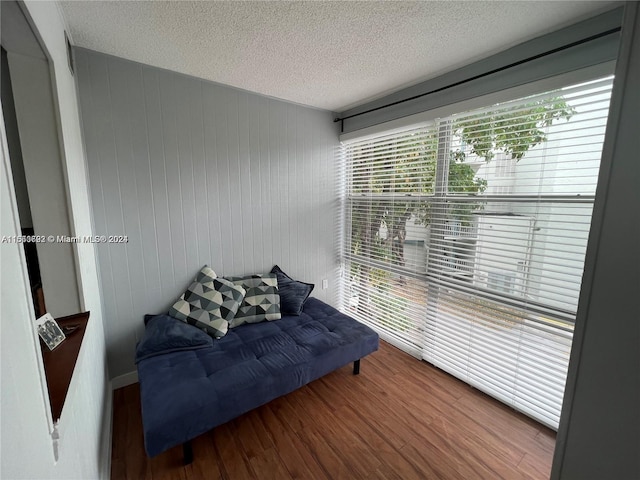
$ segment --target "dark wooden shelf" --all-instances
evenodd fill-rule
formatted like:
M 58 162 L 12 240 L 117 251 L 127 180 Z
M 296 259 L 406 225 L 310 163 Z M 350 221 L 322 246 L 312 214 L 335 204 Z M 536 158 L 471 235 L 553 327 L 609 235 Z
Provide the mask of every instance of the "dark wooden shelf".
M 90 312 L 85 312 L 55 319 L 60 327 L 74 325 L 79 325 L 78 329 L 68 335 L 64 341 L 52 351 L 41 341 L 41 347 L 53 420 L 57 421 L 60 417 L 84 336 Z

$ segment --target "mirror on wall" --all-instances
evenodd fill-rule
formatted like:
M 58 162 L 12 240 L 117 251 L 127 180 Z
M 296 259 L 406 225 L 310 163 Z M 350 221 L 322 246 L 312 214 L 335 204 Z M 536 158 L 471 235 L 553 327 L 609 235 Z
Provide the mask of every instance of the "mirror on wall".
M 1 30 L 1 100 L 16 201 L 22 237 L 2 239 L 23 244 L 36 319 L 48 312 L 57 317 L 73 314 L 81 310 L 76 263 L 75 245 L 63 239 L 73 237 L 69 211 L 66 183 L 58 125 L 58 111 L 53 88 L 53 71 L 48 58 L 19 4 L 14 1 L 4 1 L 0 3 Z

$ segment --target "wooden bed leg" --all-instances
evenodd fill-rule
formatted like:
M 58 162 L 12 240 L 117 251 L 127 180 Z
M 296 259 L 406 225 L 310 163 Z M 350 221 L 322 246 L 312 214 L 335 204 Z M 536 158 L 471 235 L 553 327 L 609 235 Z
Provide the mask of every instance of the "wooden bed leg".
M 188 442 L 183 443 L 183 462 L 185 466 L 191 464 L 193 460 L 193 451 L 191 441 L 186 441 Z
M 353 365 L 353 373 L 354 375 L 358 375 L 360 371 L 360 359 L 359 359 L 355 361 Z

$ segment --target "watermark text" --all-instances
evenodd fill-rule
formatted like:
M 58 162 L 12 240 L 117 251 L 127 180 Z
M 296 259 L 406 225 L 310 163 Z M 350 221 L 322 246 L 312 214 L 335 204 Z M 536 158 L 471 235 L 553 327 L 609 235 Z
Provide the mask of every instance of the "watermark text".
M 79 236 L 57 235 L 3 235 L 0 239 L 0 243 L 86 243 L 92 243 L 96 244 L 105 243 L 128 243 L 129 239 L 127 235 L 89 235 Z

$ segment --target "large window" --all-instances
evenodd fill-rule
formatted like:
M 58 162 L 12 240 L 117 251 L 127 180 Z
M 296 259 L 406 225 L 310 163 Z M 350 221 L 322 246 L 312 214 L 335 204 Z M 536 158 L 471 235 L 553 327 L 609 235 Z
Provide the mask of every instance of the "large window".
M 377 329 L 386 340 L 430 362 L 550 426 L 557 428 L 563 393 L 605 128 L 612 80 L 608 78 L 430 121 L 415 128 L 344 144 L 346 180 L 344 310 Z

